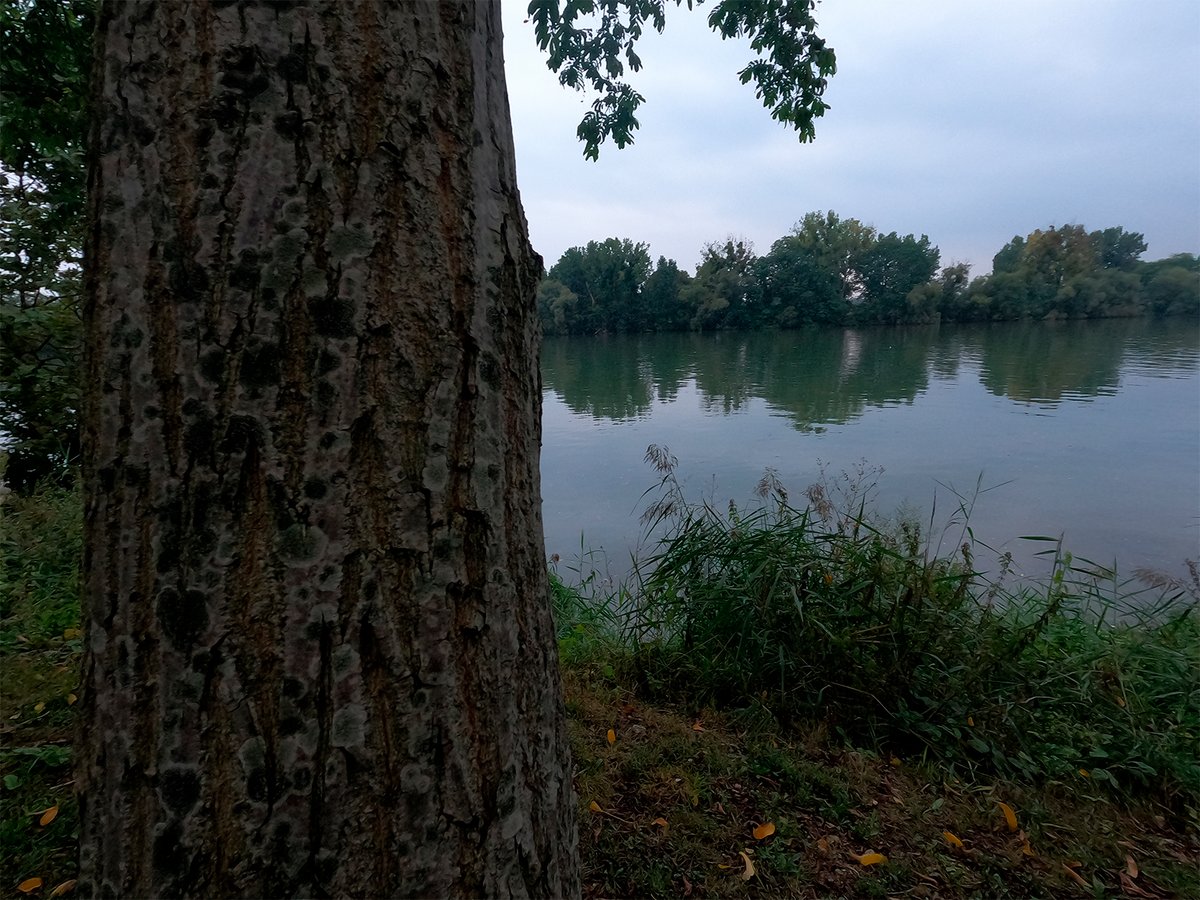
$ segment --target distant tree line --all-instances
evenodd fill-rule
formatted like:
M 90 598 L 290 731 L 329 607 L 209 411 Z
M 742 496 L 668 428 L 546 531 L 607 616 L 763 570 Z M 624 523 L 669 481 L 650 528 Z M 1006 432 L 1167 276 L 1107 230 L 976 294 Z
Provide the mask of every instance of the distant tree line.
M 970 279 L 968 265 L 959 263 L 939 269 L 941 251 L 925 236 L 882 234 L 857 219 L 843 219 L 832 211 L 809 213 L 761 257 L 744 241 L 733 239 L 706 245 L 694 275 L 662 256 L 653 264 L 647 244 L 614 238 L 568 249 L 549 271 L 539 290 L 538 307 L 545 334 L 560 334 L 802 327 L 812 325 L 902 324 L 1108 317 L 1200 315 L 1200 257 L 1190 253 L 1150 262 L 1139 259 L 1147 248 L 1143 235 L 1116 227 L 1090 232 L 1080 225 L 1053 227 L 1012 239 L 994 256 L 992 274 Z

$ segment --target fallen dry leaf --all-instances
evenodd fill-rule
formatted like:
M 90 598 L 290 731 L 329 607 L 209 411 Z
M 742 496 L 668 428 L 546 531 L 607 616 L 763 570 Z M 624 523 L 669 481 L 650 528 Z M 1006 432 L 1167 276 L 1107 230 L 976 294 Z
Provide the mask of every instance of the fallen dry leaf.
M 43 812 L 39 820 L 39 825 L 44 826 L 42 827 L 49 825 L 57 817 L 59 810 L 57 803 Z
M 43 712 L 46 706 L 45 702 L 39 701 L 33 708 L 35 714 L 39 714 Z
M 825 855 L 829 855 L 831 848 L 828 839 L 825 837 L 820 837 L 817 842 L 817 846 L 820 852 Z
M 659 817 L 653 820 L 652 824 L 660 827 L 665 829 L 669 827 L 669 823 L 664 817 Z
M 1092 886 L 1077 872 L 1068 864 L 1063 864 L 1062 869 L 1078 884 L 1082 887 L 1088 890 L 1091 890 Z
M 947 843 L 951 846 L 957 849 L 963 849 L 964 845 L 960 838 L 948 831 L 943 830 L 942 834 Z
M 691 728 L 695 732 L 701 732 L 706 731 L 700 721 L 696 721 Z
M 69 706 L 73 705 L 77 702 L 78 698 L 75 693 L 69 693 L 67 697 L 67 703 Z
M 1131 854 L 1126 854 L 1126 867 L 1125 871 L 1129 878 L 1134 879 L 1138 878 L 1139 874 L 1139 869 L 1136 862 Z
M 614 745 L 616 741 L 616 735 L 615 730 L 610 728 L 607 732 L 606 738 L 609 745 Z
M 38 877 L 34 877 L 25 880 L 18 884 L 17 889 L 23 893 L 29 893 L 38 889 L 43 885 L 43 880 Z
M 739 854 L 744 862 L 745 867 L 740 876 L 742 880 L 747 881 L 751 879 L 756 873 L 755 868 L 748 854 L 744 851 L 740 851 Z
M 776 830 L 774 823 L 767 822 L 760 825 L 753 829 L 753 836 L 756 840 L 760 841 L 774 834 Z
M 685 898 L 691 896 L 693 891 L 693 886 L 685 874 L 682 878 L 684 888 L 683 895 Z
M 593 812 L 603 812 L 602 808 L 599 805 L 596 801 L 591 801 L 589 804 L 589 809 Z
M 1119 878 L 1122 889 L 1126 894 L 1137 897 L 1147 898 L 1147 900 L 1159 900 L 1160 895 L 1148 891 L 1138 886 L 1126 872 L 1120 871 Z
M 854 859 L 864 866 L 868 866 L 885 863 L 887 862 L 887 857 L 883 854 L 875 852 L 870 852 L 860 855 L 852 855 Z
M 55 897 L 63 896 L 73 891 L 77 883 L 76 879 L 71 879 L 61 883 L 50 892 L 49 897 Z
M 1007 804 L 1003 802 L 998 802 L 999 807 L 1004 816 L 1005 821 L 1010 832 L 1016 832 L 1018 827 L 1018 821 L 1014 810 Z

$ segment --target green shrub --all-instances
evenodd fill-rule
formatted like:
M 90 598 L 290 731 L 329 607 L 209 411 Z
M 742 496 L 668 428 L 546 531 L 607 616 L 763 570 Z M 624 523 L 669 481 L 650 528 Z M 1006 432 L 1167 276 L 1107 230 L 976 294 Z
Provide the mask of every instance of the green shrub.
M 8 493 L 0 503 L 0 646 L 9 646 L 15 643 L 36 646 L 61 637 L 67 629 L 78 628 L 80 623 L 80 584 L 79 573 L 82 550 L 82 501 L 78 487 L 67 489 L 52 486 L 40 488 L 27 497 Z
M 887 526 L 870 514 L 863 491 L 850 491 L 851 506 L 836 509 L 825 487 L 810 488 L 803 510 L 790 505 L 786 491 L 768 474 L 759 488 L 764 503 L 749 510 L 687 501 L 674 477 L 674 460 L 653 446 L 647 457 L 661 473 L 660 494 L 649 510 L 650 522 L 664 529 L 656 552 L 638 567 L 635 604 L 626 605 L 626 645 L 645 689 L 721 706 L 765 705 L 780 721 L 822 721 L 850 742 L 1016 776 L 1159 788 L 1168 796 L 1200 796 L 1200 616 L 1197 590 L 1175 583 L 1161 585 L 1162 602 L 1146 608 L 1146 598 L 1108 572 L 1076 562 L 1055 545 L 1053 576 L 1045 586 L 1007 586 L 975 572 L 966 503 L 960 520 L 965 538 L 953 554 L 938 556 L 913 523 Z

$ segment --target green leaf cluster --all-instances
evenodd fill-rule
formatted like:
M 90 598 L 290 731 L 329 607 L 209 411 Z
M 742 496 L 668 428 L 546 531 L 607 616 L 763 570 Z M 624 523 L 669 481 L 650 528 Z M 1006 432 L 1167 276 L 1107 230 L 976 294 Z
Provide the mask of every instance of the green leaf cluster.
M 635 114 L 645 99 L 624 79 L 626 71 L 637 73 L 643 65 L 634 48 L 648 26 L 661 33 L 665 26 L 667 0 L 532 0 L 527 8 L 538 46 L 547 53 L 547 64 L 564 86 L 583 91 L 591 89 L 598 95 L 576 129 L 587 158 L 597 160 L 600 146 L 610 138 L 619 149 L 633 142 L 633 133 L 640 126 Z M 715 4 L 708 17 L 708 26 L 723 38 L 748 38 L 755 57 L 737 74 L 743 84 L 754 83 L 757 95 L 774 119 L 794 128 L 803 142 L 815 138 L 814 121 L 830 107 L 822 100 L 828 77 L 836 71 L 835 53 L 816 32 L 815 0 L 724 0 Z M 676 6 L 698 7 L 704 0 L 674 0 Z
M 44 188 L 48 230 L 62 230 L 72 227 L 83 211 L 86 173 L 82 162 L 87 123 L 87 89 L 95 5 L 94 0 L 10 0 L 0 8 L 0 155 L 6 175 L 37 181 Z

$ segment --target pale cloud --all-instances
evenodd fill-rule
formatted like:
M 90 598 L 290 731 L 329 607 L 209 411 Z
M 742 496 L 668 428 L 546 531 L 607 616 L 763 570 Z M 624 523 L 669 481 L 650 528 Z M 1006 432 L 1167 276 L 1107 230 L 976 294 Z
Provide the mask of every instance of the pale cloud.
M 1049 225 L 1079 222 L 1092 229 L 1118 225 L 1147 234 L 1148 258 L 1200 250 L 1200 5 L 1192 0 L 1152 0 L 1138 5 L 1101 0 L 951 2 L 947 0 L 828 0 L 819 9 L 821 31 L 838 52 L 839 69 L 826 95 L 833 108 L 818 124 L 815 144 L 803 145 L 771 119 L 734 73 L 750 57 L 747 46 L 719 40 L 704 24 L 705 11 L 670 10 L 666 34 L 648 36 L 639 51 L 647 67 L 634 83 L 647 99 L 635 145 L 622 151 L 605 146 L 598 163 L 586 162 L 573 132 L 589 100 L 559 86 L 536 50 L 521 0 L 510 0 L 505 11 L 506 51 L 521 190 L 535 245 L 551 265 L 567 247 L 616 235 L 650 243 L 652 252 L 694 267 L 703 244 L 732 234 L 750 239 L 762 253 L 808 211 L 830 209 L 889 231 L 925 233 L 942 249 L 943 262 L 970 261 L 976 274 L 989 270 L 991 257 L 1011 236 Z

